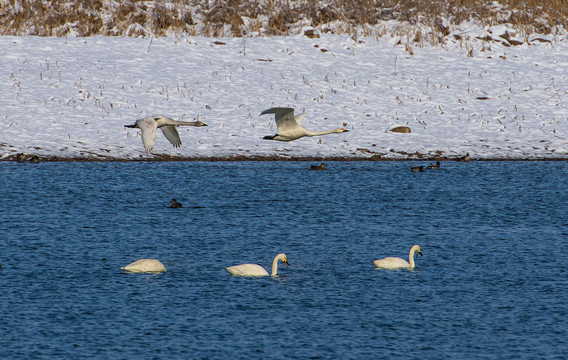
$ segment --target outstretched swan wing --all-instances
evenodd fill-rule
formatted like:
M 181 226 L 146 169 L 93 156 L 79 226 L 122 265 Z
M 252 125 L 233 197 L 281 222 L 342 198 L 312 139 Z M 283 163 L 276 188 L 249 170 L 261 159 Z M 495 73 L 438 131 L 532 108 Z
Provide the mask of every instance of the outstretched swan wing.
M 304 118 L 306 115 L 305 110 L 303 113 L 296 116 L 295 115 L 295 120 L 298 125 L 301 126 L 302 126 Z
M 154 147 L 156 135 L 157 122 L 151 118 L 144 118 L 137 121 L 136 124 L 142 131 L 142 139 L 144 147 L 146 152 L 150 153 Z
M 174 125 L 166 125 L 161 127 L 160 128 L 164 135 L 175 148 L 180 147 L 181 143 L 181 140 L 179 134 Z
M 263 111 L 260 115 L 269 114 L 275 114 L 275 119 L 279 132 L 282 131 L 291 130 L 300 127 L 294 116 L 294 108 L 289 108 L 277 107 L 275 108 L 271 108 Z M 300 123 L 303 119 L 303 116 L 301 115 Z

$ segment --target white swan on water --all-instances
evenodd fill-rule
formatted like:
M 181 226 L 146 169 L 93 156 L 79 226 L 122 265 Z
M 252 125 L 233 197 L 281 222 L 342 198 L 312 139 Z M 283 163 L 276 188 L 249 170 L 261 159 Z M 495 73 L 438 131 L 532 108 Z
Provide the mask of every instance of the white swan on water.
M 128 272 L 165 272 L 166 270 L 165 266 L 158 260 L 154 259 L 140 259 L 126 266 L 121 268 L 122 269 Z
M 256 264 L 242 264 L 240 265 L 236 265 L 225 268 L 230 274 L 237 276 L 268 276 L 269 274 L 264 268 Z M 274 259 L 272 265 L 272 271 L 271 276 L 277 276 L 278 262 L 281 261 L 288 266 L 289 264 L 286 255 L 280 252 Z
M 178 131 L 176 130 L 176 126 L 194 126 L 199 127 L 207 125 L 200 121 L 189 122 L 181 121 L 177 121 L 164 116 L 159 115 L 157 116 L 152 116 L 143 118 L 138 120 L 132 125 L 123 125 L 128 128 L 139 128 L 142 132 L 142 139 L 144 147 L 147 153 L 151 152 L 154 146 L 156 137 L 156 129 L 161 129 L 164 135 L 175 148 L 180 147 L 181 141 Z
M 392 269 L 404 268 L 413 269 L 415 268 L 415 258 L 418 253 L 422 256 L 421 249 L 419 245 L 415 245 L 411 247 L 409 254 L 409 262 L 399 257 L 388 257 L 381 259 L 372 261 L 377 268 Z
M 294 108 L 275 107 L 263 111 L 260 115 L 269 114 L 275 114 L 275 119 L 277 126 L 277 134 L 266 136 L 262 139 L 268 140 L 291 141 L 307 136 L 316 136 L 337 133 L 348 132 L 348 130 L 341 128 L 325 131 L 312 131 L 308 130 L 301 125 L 306 114 L 304 111 L 301 115 L 294 116 Z

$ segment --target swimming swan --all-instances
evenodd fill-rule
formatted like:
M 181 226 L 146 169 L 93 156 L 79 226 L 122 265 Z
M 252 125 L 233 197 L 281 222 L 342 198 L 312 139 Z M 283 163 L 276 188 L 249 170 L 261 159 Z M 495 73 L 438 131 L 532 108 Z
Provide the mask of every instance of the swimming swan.
M 260 115 L 269 114 L 275 114 L 275 119 L 278 129 L 276 134 L 264 137 L 265 140 L 290 141 L 298 139 L 307 136 L 316 136 L 335 133 L 349 132 L 342 128 L 325 131 L 319 131 L 313 132 L 304 128 L 302 125 L 303 120 L 306 114 L 304 111 L 301 115 L 294 116 L 294 109 L 292 108 L 275 107 L 263 111 Z
M 240 265 L 236 265 L 225 268 L 230 274 L 237 276 L 269 276 L 268 272 L 262 267 L 256 264 L 242 264 Z M 289 264 L 286 255 L 280 252 L 274 259 L 272 265 L 272 271 L 271 276 L 277 276 L 278 261 L 281 261 L 289 267 Z
M 121 268 L 122 269 L 128 272 L 165 272 L 166 270 L 165 266 L 158 260 L 154 259 L 140 259 L 126 266 Z
M 139 128 L 142 132 L 142 139 L 144 147 L 147 153 L 151 152 L 154 146 L 156 137 L 156 129 L 160 128 L 165 136 L 174 147 L 180 147 L 181 143 L 180 137 L 178 131 L 176 130 L 176 126 L 194 126 L 199 127 L 207 125 L 200 121 L 191 122 L 177 121 L 164 116 L 159 115 L 157 116 L 146 117 L 138 120 L 132 125 L 123 125 L 128 128 Z
M 409 256 L 409 262 L 401 258 L 397 257 L 388 257 L 381 259 L 373 261 L 373 263 L 377 268 L 392 269 L 404 268 L 413 269 L 415 268 L 415 262 L 416 252 L 422 256 L 421 249 L 419 245 L 415 245 L 410 249 Z

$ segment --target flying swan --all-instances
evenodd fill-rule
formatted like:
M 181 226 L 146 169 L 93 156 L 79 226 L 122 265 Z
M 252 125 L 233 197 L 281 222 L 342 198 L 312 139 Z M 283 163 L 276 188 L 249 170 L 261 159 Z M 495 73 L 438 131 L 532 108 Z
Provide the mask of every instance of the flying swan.
M 158 260 L 154 259 L 140 259 L 126 266 L 121 268 L 122 269 L 128 272 L 153 272 L 157 273 L 160 272 L 165 272 L 166 270 L 165 266 Z
M 264 268 L 256 264 L 242 264 L 240 265 L 236 265 L 225 268 L 230 274 L 237 276 L 268 276 L 269 274 Z M 274 259 L 272 265 L 272 271 L 271 276 L 277 276 L 278 262 L 281 261 L 289 267 L 289 264 L 286 255 L 280 252 Z
M 417 253 L 422 256 L 421 249 L 419 245 L 415 245 L 410 249 L 409 256 L 409 262 L 403 259 L 398 257 L 388 257 L 381 259 L 373 261 L 373 263 L 377 268 L 392 269 L 397 269 L 401 268 L 414 269 L 415 267 L 415 258 Z
M 157 116 L 152 116 L 143 118 L 138 120 L 132 125 L 123 125 L 128 128 L 139 128 L 142 132 L 142 139 L 144 147 L 147 153 L 151 152 L 154 146 L 156 137 L 156 129 L 160 128 L 165 136 L 174 147 L 180 147 L 181 143 L 180 137 L 178 131 L 176 130 L 176 126 L 194 126 L 199 127 L 207 125 L 200 121 L 191 122 L 177 121 L 164 116 L 159 115 Z
M 315 132 L 308 130 L 301 125 L 306 114 L 304 111 L 301 115 L 294 116 L 294 108 L 275 107 L 263 111 L 260 115 L 269 114 L 275 114 L 275 119 L 277 126 L 277 134 L 266 136 L 262 139 L 268 140 L 291 141 L 307 136 L 316 136 L 337 133 L 348 132 L 348 130 L 341 128 L 325 131 L 315 131 Z

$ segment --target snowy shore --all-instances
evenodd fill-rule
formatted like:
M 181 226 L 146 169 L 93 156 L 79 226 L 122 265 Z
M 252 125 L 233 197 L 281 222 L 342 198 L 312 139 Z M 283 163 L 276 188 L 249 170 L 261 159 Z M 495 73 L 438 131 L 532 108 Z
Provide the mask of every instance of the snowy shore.
M 217 39 L 196 37 L 172 38 L 153 38 L 100 37 L 80 38 L 0 37 L 1 60 L 0 107 L 1 111 L 0 160 L 13 160 L 18 153 L 54 160 L 246 160 L 290 159 L 367 160 L 454 159 L 469 153 L 473 160 L 568 159 L 568 40 L 513 46 L 484 42 L 465 48 L 457 41 L 442 46 L 407 49 L 394 38 L 360 39 L 322 33 L 319 39 L 301 35 L 282 37 Z M 305 127 L 311 130 L 325 130 L 343 126 L 350 132 L 301 139 L 290 142 L 266 141 L 262 137 L 276 133 L 274 118 L 259 112 L 274 106 L 294 107 L 299 114 L 306 109 Z M 144 152 L 139 130 L 122 127 L 150 115 L 165 115 L 177 120 L 201 120 L 209 126 L 179 128 L 182 146 L 174 149 L 159 130 L 152 155 Z M 394 133 L 389 130 L 398 126 L 408 126 L 412 133 Z

